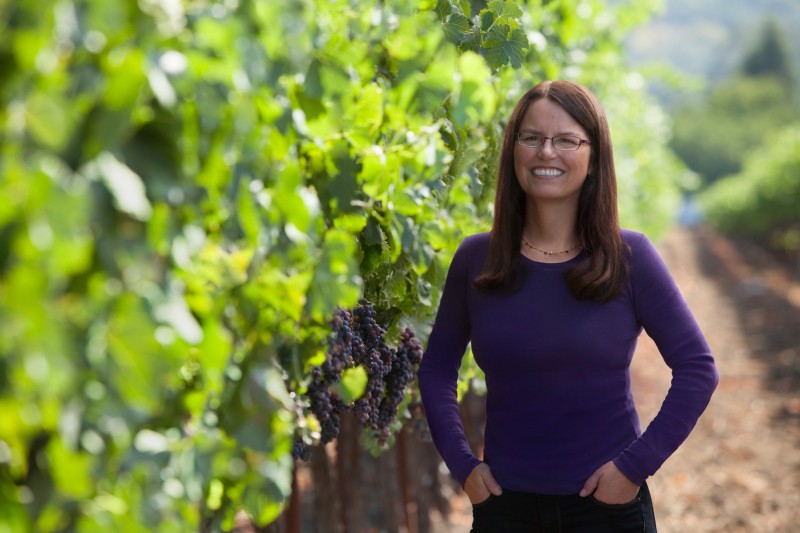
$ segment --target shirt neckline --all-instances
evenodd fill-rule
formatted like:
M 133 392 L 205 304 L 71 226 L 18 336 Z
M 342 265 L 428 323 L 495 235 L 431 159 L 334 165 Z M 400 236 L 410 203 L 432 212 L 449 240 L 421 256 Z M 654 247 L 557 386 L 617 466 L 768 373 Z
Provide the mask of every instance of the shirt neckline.
M 572 258 L 565 261 L 553 263 L 548 263 L 537 261 L 526 256 L 520 252 L 519 255 L 521 263 L 536 269 L 547 270 L 561 270 L 577 265 L 585 256 L 585 250 L 581 250 L 577 255 Z

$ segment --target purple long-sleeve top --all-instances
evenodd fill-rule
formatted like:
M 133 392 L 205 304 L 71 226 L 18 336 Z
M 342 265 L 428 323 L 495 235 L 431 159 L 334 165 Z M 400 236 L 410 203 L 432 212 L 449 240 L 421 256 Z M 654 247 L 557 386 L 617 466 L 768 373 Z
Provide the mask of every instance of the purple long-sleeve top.
M 486 379 L 486 421 L 483 458 L 502 487 L 513 490 L 550 494 L 571 494 L 579 492 L 589 475 L 611 459 L 625 476 L 638 485 L 655 472 L 686 438 L 710 400 L 719 378 L 709 346 L 667 268 L 650 240 L 642 234 L 622 229 L 622 238 L 631 248 L 629 283 L 623 293 L 607 303 L 577 300 L 569 290 L 563 274 L 583 257 L 556 264 L 536 262 L 520 255 L 519 268 L 520 282 L 515 290 L 479 291 L 470 282 L 482 271 L 489 244 L 489 233 L 467 236 L 453 256 L 437 314 L 418 373 L 422 399 L 434 443 L 454 478 L 462 484 L 481 460 L 473 454 L 465 435 L 457 402 L 457 374 L 468 343 Z M 671 386 L 657 416 L 642 434 L 631 391 L 630 364 L 642 328 L 654 340 L 673 375 Z

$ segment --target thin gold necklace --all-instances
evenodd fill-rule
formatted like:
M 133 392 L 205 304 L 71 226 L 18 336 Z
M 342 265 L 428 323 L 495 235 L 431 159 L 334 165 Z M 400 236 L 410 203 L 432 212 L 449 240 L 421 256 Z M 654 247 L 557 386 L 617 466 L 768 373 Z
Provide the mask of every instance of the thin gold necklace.
M 546 255 L 557 255 L 569 253 L 575 251 L 581 247 L 580 243 L 571 248 L 560 251 L 551 251 L 545 250 L 535 246 L 531 243 L 522 235 L 522 240 L 523 244 Z

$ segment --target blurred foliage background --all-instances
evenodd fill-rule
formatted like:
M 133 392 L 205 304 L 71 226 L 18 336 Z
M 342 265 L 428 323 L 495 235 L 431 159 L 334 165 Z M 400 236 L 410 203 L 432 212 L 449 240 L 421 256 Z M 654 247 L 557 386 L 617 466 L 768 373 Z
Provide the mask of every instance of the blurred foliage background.
M 669 226 L 684 192 L 702 188 L 710 218 L 731 229 L 745 228 L 796 249 L 799 127 L 777 128 L 798 110 L 792 78 L 747 69 L 709 90 L 700 115 L 691 103 L 674 113 L 676 135 L 670 144 L 672 117 L 648 92 L 644 72 L 625 65 L 624 38 L 660 8 L 658 1 L 530 0 L 526 2 L 430 0 L 125 0 L 45 0 L 34 2 L 0 1 L 0 419 L 0 531 L 229 531 L 240 509 L 264 525 L 279 514 L 291 490 L 293 436 L 318 439 L 318 423 L 306 413 L 303 396 L 309 367 L 323 360 L 329 319 L 337 306 L 352 307 L 361 296 L 370 299 L 393 334 L 409 324 L 425 340 L 453 250 L 466 234 L 489 229 L 499 139 L 511 108 L 521 94 L 541 79 L 571 78 L 592 87 L 607 108 L 615 144 L 623 225 L 657 236 Z M 718 142 L 720 133 L 731 142 L 709 147 L 728 167 L 713 176 L 679 147 Z M 738 128 L 725 121 L 743 114 L 754 117 Z M 474 378 L 475 366 L 466 364 L 464 381 Z
M 696 175 L 697 180 L 686 187 L 686 192 L 697 199 L 708 223 L 731 235 L 747 237 L 789 260 L 796 272 L 800 267 L 800 205 L 797 132 L 800 121 L 800 34 L 794 30 L 800 23 L 800 3 L 784 0 L 767 0 L 758 3 L 709 1 L 695 3 L 684 0 L 669 0 L 663 12 L 629 34 L 625 45 L 630 64 L 639 68 L 647 77 L 650 90 L 673 118 L 673 126 L 670 147 Z

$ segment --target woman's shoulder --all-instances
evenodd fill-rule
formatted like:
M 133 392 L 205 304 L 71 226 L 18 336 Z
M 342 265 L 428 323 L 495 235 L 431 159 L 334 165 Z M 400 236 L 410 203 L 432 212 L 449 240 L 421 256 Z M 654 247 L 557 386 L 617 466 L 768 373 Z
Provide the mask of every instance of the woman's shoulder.
M 638 257 L 652 255 L 655 251 L 655 245 L 647 235 L 641 232 L 623 228 L 620 231 L 623 242 L 627 245 L 634 260 Z
M 471 234 L 464 237 L 459 247 L 471 250 L 480 249 L 488 249 L 490 238 L 490 232 L 483 232 L 481 233 Z
M 490 232 L 485 232 L 469 235 L 464 237 L 455 253 L 454 260 L 458 260 L 470 263 L 475 262 L 482 263 L 488 253 L 490 238 Z
M 647 236 L 643 233 L 629 229 L 625 228 L 621 228 L 620 233 L 623 240 L 628 246 L 632 247 L 636 247 L 641 246 L 642 242 L 649 240 Z
M 632 270 L 634 276 L 642 275 L 647 272 L 660 272 L 665 270 L 662 259 L 653 241 L 645 234 L 640 232 L 627 229 L 621 229 L 621 235 L 624 242 L 628 245 L 630 252 L 630 263 Z

